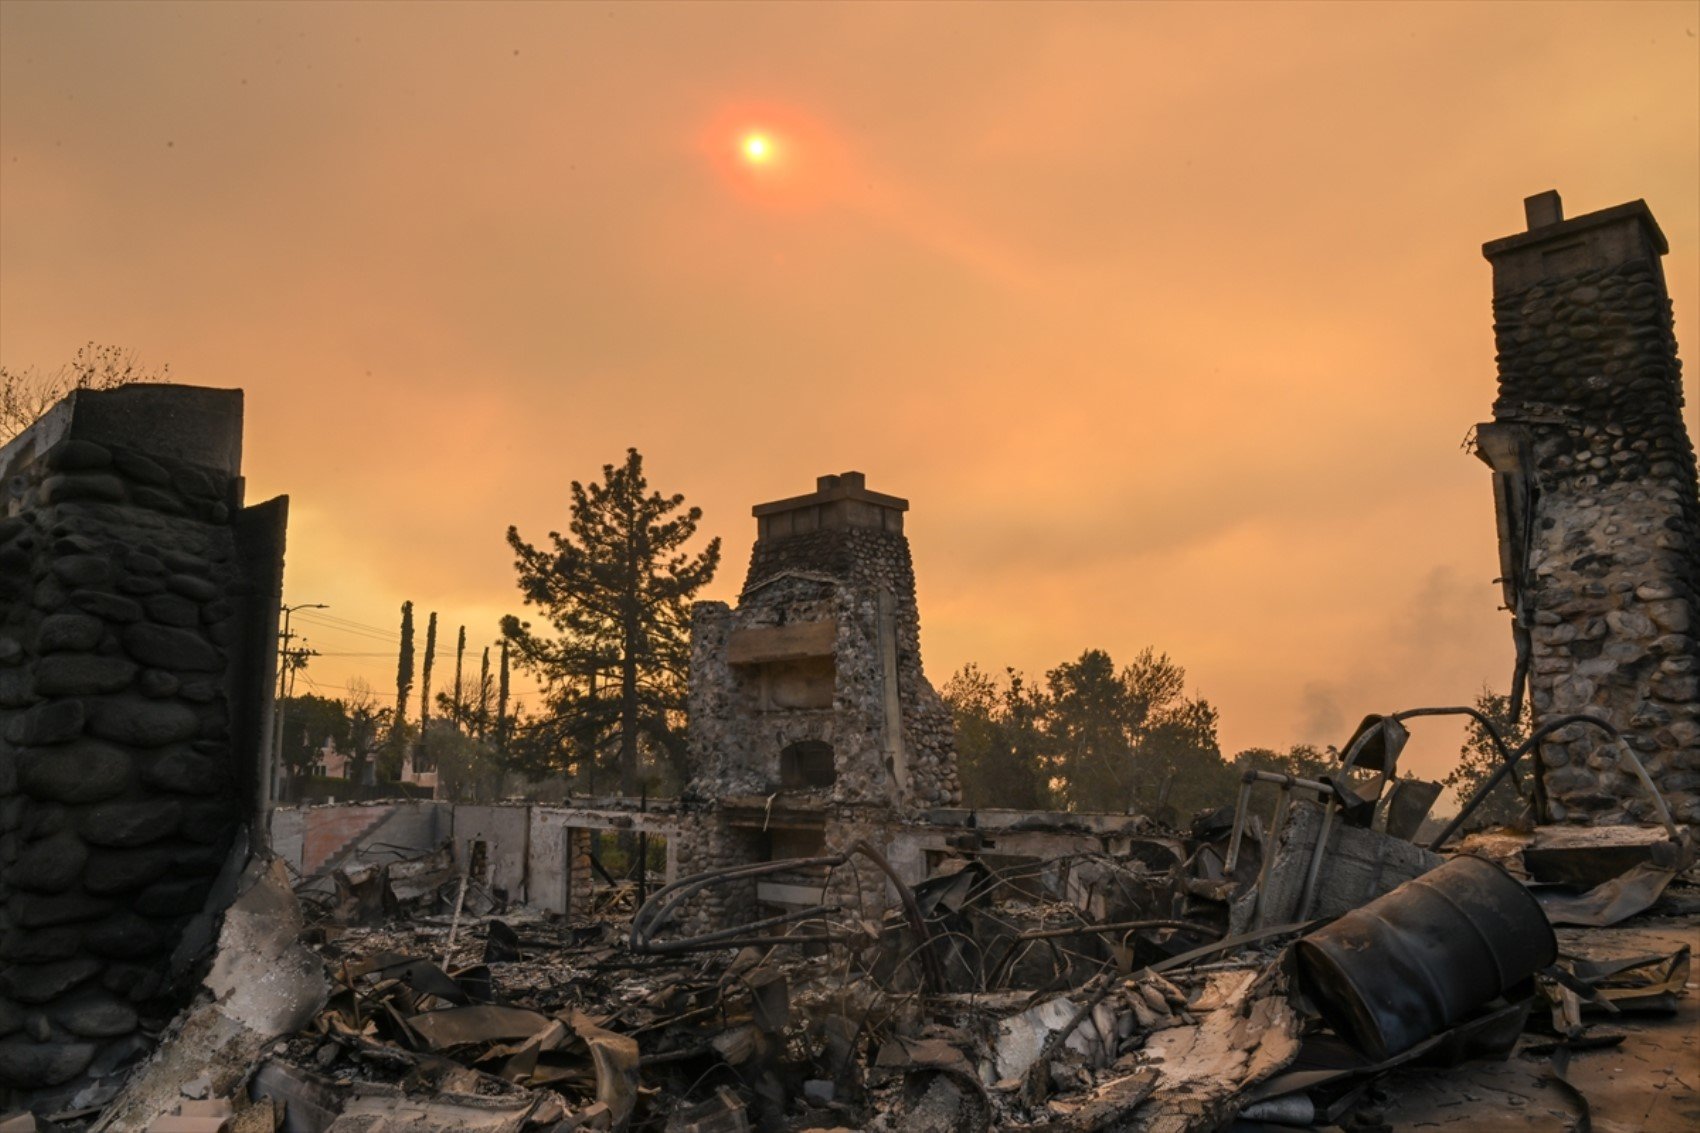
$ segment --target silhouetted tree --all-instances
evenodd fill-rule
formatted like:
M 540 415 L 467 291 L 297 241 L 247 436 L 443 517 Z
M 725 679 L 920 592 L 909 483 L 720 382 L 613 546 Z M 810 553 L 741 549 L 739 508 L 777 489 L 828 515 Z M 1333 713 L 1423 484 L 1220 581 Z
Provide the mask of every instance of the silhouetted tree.
M 349 722 L 348 737 L 350 757 L 350 780 L 357 782 L 365 781 L 365 769 L 379 750 L 379 738 L 388 724 L 389 710 L 380 706 L 369 685 L 361 677 L 354 677 L 349 680 L 345 702 Z
M 0 445 L 10 440 L 25 429 L 67 394 L 80 389 L 107 390 L 130 384 L 160 382 L 169 378 L 169 364 L 154 370 L 143 367 L 134 353 L 115 346 L 98 345 L 91 341 L 78 349 L 71 363 L 45 373 L 32 366 L 21 370 L 0 366 Z
M 1048 705 L 1045 722 L 1048 744 L 1056 759 L 1055 778 L 1069 810 L 1123 810 L 1169 817 L 1209 803 L 1219 790 L 1224 766 L 1216 739 L 1217 712 L 1207 701 L 1184 697 L 1185 671 L 1166 656 L 1147 648 L 1119 672 L 1107 652 L 1092 649 L 1046 673 Z
M 327 739 L 340 751 L 348 751 L 351 737 L 349 716 L 344 701 L 308 694 L 288 697 L 283 715 L 282 753 L 285 764 L 293 775 L 304 775 L 315 762 Z
M 958 768 L 964 804 L 973 807 L 1002 807 L 1018 809 L 1046 809 L 1054 803 L 1049 782 L 1050 757 L 1045 753 L 1043 723 L 1047 706 L 1043 696 L 1028 685 L 1021 673 L 1009 668 L 1001 684 L 971 662 L 951 677 L 940 693 L 953 712 L 958 755 Z
M 392 743 L 398 755 L 406 755 L 406 728 L 408 700 L 414 679 L 413 606 L 412 601 L 404 601 L 401 608 L 400 642 L 398 660 L 396 702 L 392 717 Z
M 506 759 L 509 754 L 509 746 L 508 742 L 511 725 L 509 710 L 510 686 L 510 651 L 508 639 L 504 638 L 500 644 L 500 660 L 496 728 L 496 746 L 500 757 Z
M 490 679 L 487 648 L 481 672 L 475 684 L 464 677 L 465 627 L 461 627 L 457 646 L 455 692 L 436 694 L 437 714 L 453 723 L 458 730 L 474 738 L 482 738 L 485 727 L 480 715 L 487 710 Z
M 487 645 L 482 652 L 474 733 L 479 739 L 483 738 L 488 727 L 489 709 L 492 691 L 490 668 L 490 651 Z
M 433 766 L 429 750 L 431 687 L 437 629 L 437 612 L 429 613 L 425 652 L 422 666 L 420 694 L 420 709 L 421 713 L 419 761 L 416 770 L 428 769 Z
M 550 533 L 551 548 L 538 549 L 509 527 L 508 537 L 525 602 L 540 609 L 556 633 L 548 638 L 514 616 L 503 619 L 504 637 L 513 644 L 520 666 L 538 675 L 544 686 L 546 716 L 529 729 L 528 750 L 538 759 L 566 749 L 614 762 L 623 795 L 638 791 L 641 755 L 662 753 L 683 779 L 683 743 L 680 733 L 688 655 L 688 605 L 693 596 L 713 578 L 721 552 L 718 538 L 694 555 L 685 550 L 702 516 L 699 508 L 682 509 L 683 496 L 649 492 L 639 452 L 633 448 L 622 466 L 605 465 L 602 484 L 573 482 L 569 534 Z
M 464 716 L 463 685 L 462 681 L 464 656 L 466 645 L 466 627 L 463 625 L 459 627 L 457 642 L 453 697 L 451 717 L 464 731 Z
M 1470 719 L 1458 764 L 1442 781 L 1444 786 L 1455 791 L 1461 804 L 1469 799 L 1503 762 L 1488 733 L 1477 720 Z M 1508 776 L 1487 797 L 1465 825 L 1468 830 L 1476 830 L 1519 822 L 1529 808 Z M 1515 720 L 1511 718 L 1510 696 L 1497 693 L 1485 685 L 1475 700 L 1475 708 L 1493 722 L 1508 749 L 1514 750 L 1528 739 L 1530 728 L 1526 705 Z M 1526 759 L 1519 767 L 1526 790 L 1529 786 L 1528 770 L 1532 764 Z

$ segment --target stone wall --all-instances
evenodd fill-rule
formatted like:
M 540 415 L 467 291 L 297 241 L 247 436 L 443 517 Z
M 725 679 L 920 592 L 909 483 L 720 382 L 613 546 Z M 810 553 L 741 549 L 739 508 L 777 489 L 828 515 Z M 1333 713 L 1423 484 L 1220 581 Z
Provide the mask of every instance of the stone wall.
M 1621 728 L 1682 821 L 1700 824 L 1700 656 L 1693 619 L 1700 604 L 1700 517 L 1694 448 L 1682 418 L 1683 392 L 1670 304 L 1661 265 L 1666 242 L 1642 201 L 1564 221 L 1556 193 L 1529 200 L 1530 231 L 1485 246 L 1494 268 L 1494 318 L 1500 382 L 1493 423 L 1480 427 L 1483 455 L 1495 469 L 1507 594 L 1527 662 L 1529 697 L 1536 724 L 1573 712 L 1599 716 Z M 1572 726 L 1556 733 L 1540 752 L 1550 818 L 1563 821 L 1615 822 L 1648 819 L 1654 812 L 1645 792 L 1601 731 Z
M 680 814 L 677 835 L 680 878 L 758 862 L 748 831 L 732 828 L 720 807 L 711 805 L 706 807 L 693 807 Z M 678 933 L 694 933 L 715 930 L 753 921 L 757 918 L 756 881 L 747 880 L 709 887 L 683 901 L 676 918 Z
M 0 994 L 0 1081 L 19 1102 L 50 1098 L 54 1087 L 108 1071 L 146 1051 L 141 1028 L 155 1030 L 176 1012 L 189 974 L 179 945 L 211 936 L 213 882 L 238 846 L 238 828 L 257 813 L 281 565 L 283 501 L 243 510 L 240 465 L 241 393 L 179 386 L 139 386 L 73 395 L 0 451 L 5 510 L 0 521 Z

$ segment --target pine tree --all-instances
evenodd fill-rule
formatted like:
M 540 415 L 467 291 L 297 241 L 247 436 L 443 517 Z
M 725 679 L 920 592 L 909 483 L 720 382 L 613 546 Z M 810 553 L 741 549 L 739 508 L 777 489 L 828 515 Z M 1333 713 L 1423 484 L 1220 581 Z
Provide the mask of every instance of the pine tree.
M 649 492 L 638 450 L 630 448 L 623 466 L 605 465 L 602 484 L 573 482 L 569 534 L 549 533 L 552 546 L 539 550 L 510 527 L 507 535 L 525 602 L 540 609 L 556 633 L 547 637 L 513 615 L 503 619 L 504 637 L 512 643 L 521 667 L 537 675 L 543 684 L 546 716 L 525 729 L 534 762 L 557 765 L 563 750 L 581 753 L 581 758 L 610 760 L 617 768 L 620 792 L 629 796 L 638 792 L 641 758 L 645 753 L 666 756 L 678 778 L 683 778 L 682 718 L 688 657 L 689 602 L 711 580 L 719 563 L 720 541 L 715 538 L 695 555 L 685 550 L 702 516 L 699 508 L 682 509 L 683 496 Z

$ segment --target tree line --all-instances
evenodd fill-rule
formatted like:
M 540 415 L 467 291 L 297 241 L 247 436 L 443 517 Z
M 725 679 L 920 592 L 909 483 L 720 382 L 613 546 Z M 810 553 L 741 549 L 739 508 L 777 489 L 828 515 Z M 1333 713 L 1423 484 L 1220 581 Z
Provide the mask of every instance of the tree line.
M 1330 753 L 1300 744 L 1281 753 L 1267 748 L 1246 749 L 1227 762 L 1218 746 L 1218 710 L 1202 697 L 1187 696 L 1185 669 L 1167 655 L 1147 646 L 1127 665 L 1118 666 L 1107 651 L 1093 648 L 1048 670 L 1039 682 L 1010 667 L 997 677 L 971 662 L 956 672 L 940 691 L 956 718 L 959 775 L 966 806 L 1138 813 L 1175 821 L 1234 800 L 1242 771 L 1250 767 L 1313 777 L 1326 767 Z

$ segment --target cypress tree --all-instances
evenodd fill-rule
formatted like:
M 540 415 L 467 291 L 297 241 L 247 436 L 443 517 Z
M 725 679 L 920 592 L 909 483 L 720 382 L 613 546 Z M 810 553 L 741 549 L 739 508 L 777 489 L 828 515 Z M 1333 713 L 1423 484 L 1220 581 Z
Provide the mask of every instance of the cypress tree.
M 432 675 L 437 632 L 437 613 L 433 611 L 429 615 L 424 659 L 422 667 L 421 688 L 421 731 L 419 745 L 421 755 L 427 768 L 431 766 L 428 750 L 428 740 Z
M 463 663 L 466 644 L 466 629 L 463 624 L 459 629 L 457 641 L 452 714 L 458 728 L 465 730 L 465 705 L 463 699 L 463 686 L 462 681 Z
M 408 699 L 414 679 L 413 606 L 412 601 L 405 601 L 401 608 L 400 646 L 398 662 L 396 707 L 392 720 L 392 737 L 398 753 L 404 753 Z
M 485 735 L 489 711 L 490 673 L 490 651 L 487 645 L 482 652 L 477 705 L 475 720 L 475 734 L 477 739 L 482 741 Z
M 510 722 L 508 714 L 510 685 L 509 648 L 508 641 L 504 638 L 500 645 L 500 667 L 498 697 L 497 738 L 498 751 L 504 758 L 508 752 L 508 737 Z

